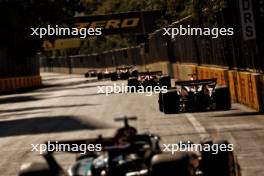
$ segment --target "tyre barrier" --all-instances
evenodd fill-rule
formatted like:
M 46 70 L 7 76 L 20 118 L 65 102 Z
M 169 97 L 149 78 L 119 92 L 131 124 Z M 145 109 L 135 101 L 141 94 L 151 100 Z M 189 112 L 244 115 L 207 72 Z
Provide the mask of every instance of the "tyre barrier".
M 42 84 L 41 76 L 25 76 L 27 77 L 22 77 L 4 78 L 0 78 L 0 93 L 16 90 L 26 88 L 31 88 L 41 86 Z

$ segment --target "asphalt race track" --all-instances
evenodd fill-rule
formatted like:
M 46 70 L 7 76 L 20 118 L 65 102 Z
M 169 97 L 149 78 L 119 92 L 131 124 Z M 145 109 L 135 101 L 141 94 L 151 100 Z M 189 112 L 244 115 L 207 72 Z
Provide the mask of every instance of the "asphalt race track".
M 108 96 L 97 93 L 98 89 L 97 86 L 114 84 L 110 81 L 102 81 L 98 82 L 92 78 L 87 79 L 77 75 L 67 75 L 46 73 L 41 75 L 43 76 L 44 83 L 49 85 L 44 88 L 17 94 L 5 95 L 0 95 L 0 175 L 9 176 L 17 175 L 20 165 L 24 162 L 36 161 L 43 162 L 44 160 L 40 157 L 38 153 L 31 151 L 31 144 L 43 143 L 48 140 L 77 139 L 79 138 L 84 139 L 91 137 L 95 137 L 99 134 L 103 134 L 103 136 L 111 136 L 116 128 L 123 123 L 113 121 L 114 117 L 129 116 L 138 116 L 138 121 L 130 123 L 138 128 L 140 132 L 149 132 L 159 134 L 162 138 L 161 144 L 176 143 L 181 140 L 186 141 L 190 140 L 194 142 L 199 142 L 202 138 L 210 136 L 214 139 L 227 139 L 234 144 L 242 170 L 242 176 L 264 176 L 264 170 L 263 166 L 264 160 L 264 115 L 255 112 L 248 108 L 238 104 L 233 104 L 231 111 L 219 111 L 195 113 L 189 113 L 166 115 L 160 112 L 158 108 L 158 95 L 148 96 L 141 94 L 112 94 Z M 74 158 L 68 154 L 58 154 L 58 159 L 66 167 L 72 162 Z M 121 80 L 116 83 L 122 83 Z

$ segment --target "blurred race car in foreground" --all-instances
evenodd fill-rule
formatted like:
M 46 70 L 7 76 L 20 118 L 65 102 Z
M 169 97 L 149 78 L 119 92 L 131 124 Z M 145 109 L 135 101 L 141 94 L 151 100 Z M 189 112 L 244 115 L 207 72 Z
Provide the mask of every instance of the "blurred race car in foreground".
M 217 79 L 204 79 L 200 80 L 179 81 L 175 82 L 175 87 L 171 88 L 166 93 L 162 92 L 159 94 L 159 98 L 158 102 L 160 111 L 161 111 L 167 114 L 170 113 L 186 112 L 199 111 L 204 111 L 209 109 L 224 110 L 229 110 L 231 107 L 231 98 L 228 86 L 217 86 Z
M 131 77 L 128 79 L 128 83 L 127 85 L 129 86 L 139 88 L 137 87 L 142 86 L 145 88 L 150 86 L 151 87 L 159 86 L 160 87 L 165 86 L 166 88 L 170 88 L 171 86 L 171 77 L 167 75 L 163 75 L 162 72 L 163 71 L 156 71 L 152 72 L 141 72 L 139 73 L 135 76 Z
M 220 151 L 215 154 L 210 151 L 192 152 L 176 152 L 173 154 L 169 152 L 163 152 L 159 145 L 160 138 L 158 135 L 146 133 L 142 134 L 138 134 L 136 129 L 128 124 L 128 120 L 135 120 L 136 118 L 132 118 L 119 118 L 118 121 L 122 119 L 125 123 L 124 127 L 118 129 L 113 138 L 104 138 L 101 136 L 95 139 L 80 140 L 53 142 L 57 144 L 66 144 L 70 145 L 77 144 L 100 144 L 103 149 L 99 152 L 88 152 L 82 155 L 78 154 L 77 155 L 75 163 L 66 170 L 58 163 L 54 156 L 53 152 L 46 152 L 43 156 L 48 164 L 34 163 L 21 165 L 19 176 L 73 176 L 176 176 L 174 175 L 184 176 L 239 176 L 240 169 L 233 151 Z M 215 145 L 229 144 L 226 140 L 218 143 L 214 143 L 211 141 L 206 141 L 201 144 L 210 146 Z

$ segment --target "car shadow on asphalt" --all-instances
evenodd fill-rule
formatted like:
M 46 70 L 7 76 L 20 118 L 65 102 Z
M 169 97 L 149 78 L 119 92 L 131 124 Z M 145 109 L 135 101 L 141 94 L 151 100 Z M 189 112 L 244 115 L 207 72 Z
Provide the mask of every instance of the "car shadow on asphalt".
M 36 101 L 43 99 L 43 97 L 41 96 L 34 95 L 32 96 L 21 96 L 11 97 L 1 98 L 0 100 L 0 104 L 11 103 L 19 103 L 23 102 Z
M 12 136 L 41 134 L 50 133 L 67 132 L 81 130 L 86 130 L 105 129 L 110 128 L 109 126 L 99 123 L 93 123 L 85 122 L 78 120 L 78 118 L 74 116 L 44 116 L 42 117 L 37 117 L 33 118 L 23 119 L 10 120 L 0 121 L 0 137 L 7 137 Z
M 0 110 L 0 114 L 3 113 L 11 113 L 16 112 L 31 111 L 37 110 L 52 109 L 68 108 L 78 107 L 91 106 L 96 106 L 100 104 L 73 104 L 71 105 L 62 105 L 48 106 L 30 107 L 20 108 L 12 109 Z
M 88 94 L 79 94 L 81 95 L 75 94 L 71 94 L 73 95 L 69 94 L 69 95 L 55 96 L 47 97 L 48 99 L 59 98 L 67 98 L 71 97 L 69 98 L 74 97 L 86 97 L 93 96 L 97 96 L 106 95 L 102 93 L 90 93 Z M 109 94 L 111 94 L 110 92 Z

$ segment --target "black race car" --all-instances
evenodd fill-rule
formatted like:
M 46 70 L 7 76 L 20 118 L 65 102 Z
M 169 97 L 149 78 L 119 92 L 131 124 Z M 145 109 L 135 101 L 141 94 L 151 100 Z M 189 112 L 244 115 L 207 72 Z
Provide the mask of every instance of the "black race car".
M 179 81 L 175 82 L 175 87 L 171 88 L 166 92 L 162 92 L 159 94 L 159 98 L 158 102 L 160 111 L 166 113 L 190 112 L 195 111 L 204 111 L 209 109 L 224 110 L 229 110 L 231 107 L 231 98 L 228 86 L 217 86 L 217 79 L 204 79 L 202 80 Z
M 127 80 L 131 75 L 131 69 L 134 67 L 130 66 L 128 67 L 117 67 L 115 72 L 112 72 L 111 75 L 111 79 L 112 81 L 121 80 Z
M 106 70 L 102 72 L 98 72 L 97 75 L 97 79 L 99 80 L 112 78 L 111 77 L 112 72 L 107 69 Z
M 62 145 L 62 144 L 71 146 L 75 144 L 81 145 L 86 144 L 101 144 L 101 151 L 92 152 L 88 150 L 86 154 L 80 155 L 77 150 L 74 152 L 65 150 L 77 155 L 75 162 L 66 170 L 55 160 L 54 151 L 49 151 L 44 154 L 43 155 L 47 163 L 34 163 L 22 165 L 18 176 L 162 176 L 176 176 L 174 175 L 184 176 L 238 176 L 240 172 L 239 166 L 233 152 L 228 150 L 220 151 L 216 153 L 209 151 L 194 152 L 190 151 L 182 152 L 179 151 L 172 154 L 171 152 L 165 152 L 165 149 L 161 149 L 159 145 L 160 137 L 154 134 L 138 134 L 136 128 L 132 127 L 128 124 L 128 119 L 137 119 L 135 118 L 120 118 L 119 120 L 124 120 L 125 126 L 117 130 L 115 136 L 111 138 L 104 138 L 101 136 L 95 139 L 79 140 L 53 142 L 53 144 Z M 229 145 L 228 141 L 222 141 L 214 143 L 210 140 L 200 143 L 200 146 Z
M 96 77 L 97 75 L 97 70 L 88 70 L 84 75 L 86 78 L 91 77 Z
M 156 71 L 152 72 L 141 72 L 134 76 L 129 78 L 128 81 L 128 86 L 139 88 L 137 87 L 141 86 L 145 88 L 148 87 L 154 87 L 156 86 L 163 87 L 163 86 L 167 88 L 167 89 L 171 87 L 171 77 L 167 75 L 163 75 L 162 72 L 163 71 Z

